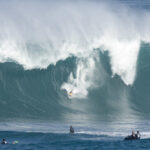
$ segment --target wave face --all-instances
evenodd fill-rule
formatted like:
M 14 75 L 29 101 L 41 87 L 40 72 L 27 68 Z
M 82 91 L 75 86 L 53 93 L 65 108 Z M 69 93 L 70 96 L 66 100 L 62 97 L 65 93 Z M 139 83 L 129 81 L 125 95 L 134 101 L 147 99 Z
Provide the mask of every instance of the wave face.
M 12 118 L 19 119 L 74 120 L 101 120 L 108 119 L 115 120 L 120 119 L 124 120 L 129 119 L 136 120 L 142 118 L 149 118 L 149 75 L 150 71 L 149 62 L 150 54 L 149 52 L 150 32 L 149 28 L 150 24 L 150 14 L 148 1 L 139 1 L 139 4 L 135 1 L 110 1 L 106 2 L 100 1 L 41 1 L 42 0 L 34 1 L 14 1 L 0 1 L 0 71 L 0 119 L 12 120 Z M 67 96 L 70 91 L 73 96 Z

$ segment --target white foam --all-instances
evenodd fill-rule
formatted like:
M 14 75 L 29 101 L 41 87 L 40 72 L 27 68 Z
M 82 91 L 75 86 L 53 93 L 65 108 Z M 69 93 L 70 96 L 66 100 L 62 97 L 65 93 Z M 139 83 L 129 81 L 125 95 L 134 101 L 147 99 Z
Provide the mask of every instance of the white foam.
M 150 42 L 150 29 L 149 31 L 150 22 L 149 12 L 139 10 L 139 12 L 128 8 L 126 6 L 111 4 L 107 2 L 97 1 L 61 1 L 57 2 L 51 1 L 14 1 L 0 1 L 0 8 L 0 62 L 4 62 L 10 60 L 10 59 L 23 65 L 25 69 L 40 68 L 45 68 L 50 64 L 54 64 L 61 59 L 65 59 L 71 55 L 77 56 L 79 58 L 76 77 L 74 79 L 71 74 L 65 87 L 66 89 L 74 87 L 76 93 L 84 98 L 87 94 L 87 90 L 93 83 L 93 76 L 96 66 L 93 58 L 88 56 L 94 53 L 94 48 L 101 48 L 101 50 L 107 50 L 109 53 L 113 75 L 118 74 L 126 85 L 132 85 L 136 76 L 136 65 L 141 41 Z M 77 90 L 82 90 L 84 94 L 83 95 Z
M 66 89 L 68 93 L 71 91 L 72 91 L 72 96 L 69 97 L 72 98 L 85 98 L 87 96 L 89 87 L 90 88 L 93 88 L 97 86 L 96 81 L 97 79 L 98 81 L 99 76 L 95 76 L 96 71 L 97 73 L 96 66 L 97 61 L 100 62 L 96 54 L 95 56 L 91 56 L 85 59 L 79 59 L 79 61 L 77 63 L 76 76 L 74 77 L 72 72 L 69 77 L 68 82 L 63 84 L 61 88 L 64 89 Z
M 127 40 L 123 40 L 119 41 L 116 39 L 111 39 L 107 38 L 107 39 L 102 40 L 102 43 L 106 43 L 104 45 L 104 50 L 108 50 L 109 48 L 109 53 L 111 60 L 111 68 L 114 76 L 116 74 L 120 76 L 124 82 L 128 85 L 132 84 L 135 78 L 136 72 L 136 64 L 138 56 L 138 54 L 140 46 L 140 40 L 134 39 L 129 41 Z

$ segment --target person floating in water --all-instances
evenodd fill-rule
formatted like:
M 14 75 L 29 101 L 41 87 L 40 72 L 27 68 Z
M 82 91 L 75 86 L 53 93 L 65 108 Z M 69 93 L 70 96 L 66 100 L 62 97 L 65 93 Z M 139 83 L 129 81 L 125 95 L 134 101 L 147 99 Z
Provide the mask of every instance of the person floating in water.
M 2 144 L 8 144 L 8 143 L 4 138 L 1 143 Z
M 73 134 L 74 132 L 74 130 L 72 126 L 70 126 L 70 133 Z

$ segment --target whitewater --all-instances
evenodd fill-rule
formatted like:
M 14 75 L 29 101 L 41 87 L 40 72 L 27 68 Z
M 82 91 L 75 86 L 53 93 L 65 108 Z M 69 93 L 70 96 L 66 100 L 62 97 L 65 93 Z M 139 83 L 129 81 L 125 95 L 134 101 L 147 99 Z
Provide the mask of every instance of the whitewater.
M 1 45 L 0 50 L 1 50 L 0 61 L 5 62 L 10 59 L 22 65 L 25 69 L 44 68 L 51 64 L 56 64 L 57 61 L 65 59 L 70 56 L 75 56 L 81 58 L 94 59 L 94 49 L 101 49 L 101 51 L 108 51 L 109 53 L 111 68 L 113 75 L 118 74 L 127 85 L 133 84 L 136 72 L 136 64 L 141 42 L 149 42 L 149 12 L 143 10 L 137 11 L 118 4 L 115 5 L 116 2 L 88 1 L 76 1 L 78 2 L 70 1 L 57 2 L 51 1 L 32 1 L 28 2 L 22 1 L 8 1 L 10 2 L 1 1 L 1 13 L 0 17 L 1 21 L 0 38 Z M 84 63 L 79 63 L 80 67 Z M 96 66 L 92 66 L 93 69 Z
M 5 138 L 12 143 L 15 139 L 20 142 L 16 145 L 1 146 L 1 149 L 28 149 L 61 149 L 101 149 L 140 149 L 149 149 L 150 127 L 149 129 L 150 120 L 149 111 L 150 103 L 149 98 L 150 78 L 150 50 L 150 2 L 147 0 L 110 0 L 106 1 L 102 0 L 59 0 L 55 1 L 51 0 L 0 0 L 0 137 Z M 123 142 L 124 137 L 131 133 L 132 130 L 140 130 L 142 135 L 142 140 L 134 143 L 129 143 Z M 67 135 L 71 124 L 75 129 L 76 135 Z M 142 141 L 146 147 L 141 147 Z M 71 92 L 72 96 L 68 96 L 69 92 Z

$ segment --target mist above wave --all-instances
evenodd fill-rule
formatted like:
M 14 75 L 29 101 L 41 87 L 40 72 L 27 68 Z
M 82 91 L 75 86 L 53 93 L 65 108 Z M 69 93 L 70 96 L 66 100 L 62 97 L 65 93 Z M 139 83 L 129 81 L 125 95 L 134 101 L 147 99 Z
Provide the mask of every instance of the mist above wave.
M 150 29 L 149 31 L 150 21 L 149 12 L 144 10 L 133 10 L 127 6 L 119 5 L 119 2 L 85 1 L 56 1 L 58 2 L 50 1 L 16 1 L 0 1 L 0 8 L 0 61 L 3 62 L 12 60 L 22 65 L 26 69 L 41 68 L 45 68 L 50 64 L 55 64 L 58 60 L 65 59 L 70 56 L 73 55 L 80 59 L 84 58 L 86 61 L 93 62 L 92 66 L 85 64 L 85 61 L 77 61 L 77 68 L 82 68 L 80 74 L 76 80 L 81 79 L 81 75 L 87 70 L 83 67 L 88 67 L 88 71 L 92 73 L 97 66 L 95 60 L 94 49 L 98 49 L 102 51 L 108 51 L 109 53 L 111 67 L 113 75 L 119 75 L 125 84 L 129 85 L 134 82 L 136 74 L 136 65 L 141 41 L 150 42 Z M 93 83 L 93 75 L 85 75 L 84 82 L 88 79 L 91 84 Z M 91 86 L 87 85 L 83 87 L 86 89 Z

